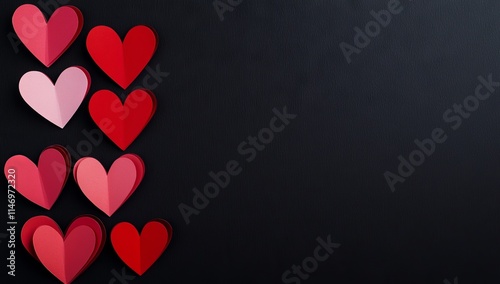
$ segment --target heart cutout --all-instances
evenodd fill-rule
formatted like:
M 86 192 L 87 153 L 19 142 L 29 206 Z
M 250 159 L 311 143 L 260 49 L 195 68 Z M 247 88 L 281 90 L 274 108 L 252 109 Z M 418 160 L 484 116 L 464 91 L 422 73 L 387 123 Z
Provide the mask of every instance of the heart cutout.
M 57 278 L 64 283 L 70 283 L 88 268 L 95 260 L 101 252 L 105 242 L 106 237 L 104 225 L 98 218 L 90 215 L 82 215 L 74 220 L 68 228 L 65 237 L 57 224 L 50 218 L 46 216 L 40 216 L 34 217 L 27 221 L 23 227 L 21 233 L 22 243 L 30 254 L 39 261 Z
M 34 257 L 37 260 L 39 260 L 34 248 L 33 241 L 33 236 L 35 232 L 39 227 L 44 225 L 49 226 L 55 228 L 59 228 L 56 222 L 50 218 L 46 216 L 37 216 L 28 220 L 23 226 L 21 233 L 21 240 L 23 245 L 30 255 Z
M 126 202 L 135 191 L 143 178 L 145 170 L 143 161 L 138 155 L 128 154 L 119 158 L 115 161 L 107 172 L 99 161 L 93 158 L 86 157 L 79 160 L 75 165 L 73 172 L 75 180 L 86 197 L 98 208 L 110 217 Z
M 121 87 L 125 89 L 132 83 L 146 66 L 157 49 L 158 41 L 157 33 L 151 28 L 143 25 L 139 25 L 132 28 L 127 34 L 122 42 L 119 36 L 112 28 L 105 26 L 99 26 L 95 27 L 89 32 L 86 42 L 87 49 L 90 55 L 97 65 L 114 81 Z
M 54 145 L 43 150 L 39 157 L 38 166 L 33 163 L 30 159 L 22 155 L 17 155 L 8 159 L 4 167 L 4 174 L 9 180 L 9 170 L 15 169 L 15 182 L 14 187 L 16 191 L 32 202 L 48 210 L 50 210 L 60 195 L 69 176 L 71 162 L 69 152 L 63 147 L 58 145 Z
M 137 89 L 130 93 L 123 104 L 118 96 L 109 90 L 102 90 L 95 93 L 91 98 L 89 104 L 89 111 L 93 120 L 97 125 L 120 149 L 124 150 L 130 146 L 148 124 L 155 112 L 157 107 L 157 102 L 154 94 L 150 91 L 142 89 Z
M 34 5 L 28 3 L 17 8 L 13 15 L 12 22 L 15 32 L 21 41 L 32 54 L 47 67 L 51 66 L 69 47 L 75 40 L 81 32 L 83 25 L 83 16 L 80 10 L 73 6 L 63 6 L 54 11 L 48 22 L 42 12 Z
M 68 68 L 61 73 L 55 84 L 44 73 L 37 71 L 30 71 L 23 75 L 19 83 L 19 90 L 22 97 L 28 105 L 43 117 L 49 121 L 62 129 L 69 121 L 75 113 L 83 101 L 90 87 L 90 75 L 83 67 L 76 66 Z
M 111 242 L 114 249 L 117 254 L 124 263 L 139 275 L 143 275 L 159 258 L 167 248 L 172 238 L 172 227 L 166 220 L 156 219 L 147 223 L 142 230 L 141 235 L 132 224 L 125 222 L 120 223 L 115 226 L 111 233 Z

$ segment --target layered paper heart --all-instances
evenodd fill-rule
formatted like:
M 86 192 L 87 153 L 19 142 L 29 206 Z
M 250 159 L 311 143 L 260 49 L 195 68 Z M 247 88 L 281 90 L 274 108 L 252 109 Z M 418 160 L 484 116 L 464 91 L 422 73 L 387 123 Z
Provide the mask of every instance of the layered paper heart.
M 8 159 L 4 167 L 4 173 L 6 177 L 9 175 L 9 169 L 15 169 L 15 187 L 16 191 L 32 202 L 46 209 L 50 210 L 60 194 L 69 176 L 71 163 L 71 158 L 69 152 L 63 147 L 59 145 L 52 145 L 41 152 L 38 162 L 38 166 L 33 163 L 30 159 L 22 155 L 17 155 Z
M 73 174 L 76 182 L 84 194 L 93 204 L 107 215 L 111 216 L 123 205 L 136 190 L 145 175 L 145 166 L 143 161 L 138 155 L 132 154 L 126 154 L 115 160 L 111 166 L 108 173 L 99 161 L 93 158 L 87 157 L 78 160 L 73 169 Z
M 114 81 L 121 87 L 125 89 L 132 83 L 146 66 L 157 49 L 158 41 L 157 33 L 152 29 L 146 26 L 140 25 L 132 28 L 127 34 L 122 42 L 119 36 L 112 28 L 105 26 L 99 26 L 95 27 L 89 32 L 86 42 L 87 49 L 90 55 L 97 65 Z
M 58 279 L 65 284 L 72 282 L 92 264 L 101 252 L 105 244 L 106 234 L 104 226 L 98 218 L 90 215 L 82 215 L 74 220 L 68 228 L 65 235 L 55 221 L 46 216 L 39 216 L 29 219 L 22 228 L 21 235 L 22 242 L 27 251 Z
M 15 32 L 21 41 L 32 54 L 47 67 L 51 66 L 69 47 L 75 41 L 82 29 L 83 25 L 83 16 L 80 10 L 73 6 L 64 6 L 59 8 L 53 13 L 48 22 L 41 11 L 34 5 L 28 3 L 17 8 L 13 15 L 12 22 Z
M 55 84 L 44 73 L 37 71 L 30 71 L 23 75 L 19 83 L 19 90 L 22 97 L 28 105 L 43 117 L 63 129 L 78 109 L 89 90 L 91 82 L 89 73 L 82 67 L 75 66 L 68 68 L 61 73 Z
M 160 219 L 156 219 L 147 223 L 142 230 L 140 235 L 138 231 L 132 224 L 125 222 L 117 224 L 113 229 L 110 237 L 113 248 L 122 261 L 129 267 L 139 275 L 143 275 L 159 258 L 167 248 L 172 238 L 172 227 L 167 221 Z
M 137 89 L 130 93 L 123 104 L 118 96 L 114 93 L 108 90 L 102 90 L 97 92 L 91 97 L 89 105 L 89 111 L 93 120 L 97 125 L 120 149 L 125 150 L 139 135 L 150 121 L 156 110 L 157 106 L 157 102 L 153 93 L 149 90 Z

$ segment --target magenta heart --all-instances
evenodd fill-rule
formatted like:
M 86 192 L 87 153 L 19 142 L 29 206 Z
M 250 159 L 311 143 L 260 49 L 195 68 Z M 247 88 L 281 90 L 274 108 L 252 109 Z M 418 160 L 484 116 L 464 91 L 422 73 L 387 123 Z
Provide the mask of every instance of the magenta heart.
M 83 16 L 79 9 L 73 6 L 65 6 L 57 9 L 47 22 L 43 14 L 35 5 L 25 4 L 17 8 L 13 15 L 12 22 L 16 34 L 30 52 L 47 67 L 51 66 L 69 47 L 74 41 L 80 33 L 83 26 Z

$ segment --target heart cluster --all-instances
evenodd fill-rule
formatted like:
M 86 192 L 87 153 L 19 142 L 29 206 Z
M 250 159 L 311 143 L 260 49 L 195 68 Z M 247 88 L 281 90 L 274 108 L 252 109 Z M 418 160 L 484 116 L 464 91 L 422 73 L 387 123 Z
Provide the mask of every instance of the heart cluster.
M 29 253 L 38 260 L 55 276 L 64 283 L 70 283 L 90 265 L 101 252 L 106 236 L 104 227 L 98 218 L 90 215 L 83 215 L 74 220 L 64 235 L 54 220 L 44 216 L 33 217 L 24 225 L 21 234 L 23 244 Z M 123 205 L 136 190 L 145 176 L 145 164 L 137 154 L 126 154 L 116 159 L 107 172 L 98 160 L 86 156 L 77 161 L 73 168 L 74 179 L 86 197 L 98 208 L 110 217 Z M 43 150 L 36 165 L 26 156 L 16 155 L 8 159 L 4 168 L 4 173 L 7 178 L 11 169 L 16 169 L 16 191 L 32 202 L 46 209 L 50 210 L 60 195 L 69 177 L 71 166 L 71 158 L 68 151 L 61 145 L 53 145 Z M 166 220 L 156 219 L 144 225 L 141 235 L 130 223 L 121 223 L 115 226 L 111 235 L 111 241 L 118 256 L 133 270 L 140 275 L 150 268 L 166 249 L 172 237 L 172 228 Z
M 138 25 L 129 30 L 123 41 L 112 28 L 105 26 L 94 27 L 87 36 L 86 47 L 94 62 L 117 84 L 124 90 L 139 76 L 154 54 L 158 45 L 158 36 L 152 28 L 142 25 Z M 35 5 L 25 4 L 16 9 L 12 21 L 16 34 L 30 52 L 47 67 L 51 66 L 69 47 L 79 35 L 83 26 L 83 16 L 80 10 L 73 6 L 64 6 L 56 10 L 48 21 Z M 20 94 L 27 104 L 43 117 L 60 128 L 64 128 L 76 112 L 89 91 L 91 83 L 90 74 L 81 66 L 72 66 L 63 71 L 54 84 L 44 73 L 37 71 L 27 72 L 21 79 L 19 83 Z M 89 106 L 90 115 L 99 128 L 121 149 L 125 150 L 134 141 L 147 125 L 155 112 L 157 103 L 152 90 L 134 90 L 128 97 L 124 105 L 116 94 L 108 90 L 102 90 L 95 93 L 91 99 Z M 145 99 L 136 100 L 130 99 L 138 96 Z M 138 107 L 130 107 L 131 102 Z
M 103 224 L 96 216 L 82 215 L 74 220 L 64 233 L 53 219 L 45 216 L 33 217 L 24 224 L 21 234 L 22 242 L 27 251 L 63 283 L 70 283 L 88 268 L 100 254 L 106 241 L 106 230 Z M 158 36 L 153 29 L 143 25 L 138 25 L 129 31 L 123 41 L 112 28 L 104 26 L 93 27 L 87 36 L 86 47 L 91 57 L 100 69 L 125 91 L 149 63 L 158 46 Z M 17 8 L 12 18 L 12 24 L 17 35 L 26 48 L 46 67 L 50 67 L 71 45 L 79 35 L 83 27 L 83 16 L 80 10 L 73 6 L 64 6 L 56 10 L 48 20 L 35 5 L 27 4 Z M 55 82 L 41 71 L 30 71 L 24 74 L 19 82 L 19 92 L 26 103 L 40 115 L 61 129 L 65 127 L 82 104 L 90 89 L 92 78 L 84 67 L 72 66 L 63 71 Z M 145 175 L 145 165 L 140 156 L 133 154 L 125 154 L 115 160 L 107 172 L 98 160 L 90 157 L 83 157 L 75 163 L 72 171 L 75 182 L 90 202 L 110 217 L 130 198 L 139 186 Z M 128 148 L 148 124 L 157 109 L 156 97 L 151 90 L 138 89 L 131 92 L 123 104 L 117 95 L 109 90 L 98 90 L 91 98 L 89 104 L 90 116 L 100 129 L 122 150 Z M 4 172 L 7 177 L 13 168 L 17 174 L 15 190 L 29 200 L 48 210 L 52 208 L 65 186 L 71 172 L 71 158 L 68 150 L 59 145 L 52 145 L 41 152 L 37 165 L 24 155 L 12 156 L 5 164 Z M 146 224 L 140 234 L 132 224 L 124 222 L 117 224 L 111 232 L 111 243 L 116 253 L 132 270 L 141 275 L 157 261 L 169 244 L 172 237 L 172 228 L 168 222 L 162 219 L 154 219 Z
M 90 215 L 82 215 L 72 221 L 64 234 L 56 222 L 47 216 L 37 216 L 30 219 L 24 224 L 21 233 L 22 243 L 28 253 L 41 263 L 57 278 L 63 283 L 70 283 L 82 273 L 97 259 L 104 247 L 106 240 L 106 231 L 104 225 L 97 217 Z M 125 222 L 117 224 L 113 229 L 111 235 L 111 243 L 115 251 L 122 261 L 140 276 L 156 262 L 169 245 L 172 235 L 172 228 L 166 220 L 156 219 L 147 223 L 140 234 L 132 224 Z
M 87 157 L 82 158 L 75 163 L 73 170 L 73 175 L 76 182 L 85 196 L 98 208 L 110 217 L 123 205 L 139 186 L 145 174 L 145 164 L 139 156 L 134 154 L 126 154 L 116 159 L 107 172 L 99 161 L 93 158 Z M 50 210 L 61 193 L 70 173 L 71 165 L 71 159 L 68 151 L 61 145 L 52 145 L 41 152 L 38 162 L 38 166 L 27 157 L 23 155 L 16 155 L 8 159 L 4 168 L 4 173 L 7 178 L 10 169 L 15 169 L 17 176 L 16 191 L 32 202 L 46 209 Z

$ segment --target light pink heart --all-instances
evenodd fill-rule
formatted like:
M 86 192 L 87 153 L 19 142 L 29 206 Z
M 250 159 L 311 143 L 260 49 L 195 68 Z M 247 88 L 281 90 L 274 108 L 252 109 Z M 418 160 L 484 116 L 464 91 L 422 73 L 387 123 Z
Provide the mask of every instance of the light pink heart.
M 110 216 L 118 210 L 134 192 L 142 179 L 143 175 L 138 175 L 137 163 L 125 156 L 122 156 L 113 163 L 108 173 L 99 161 L 93 158 L 83 158 L 78 161 L 74 168 L 74 177 L 80 188 L 86 197 L 97 207 L 106 214 Z
M 83 101 L 90 87 L 90 76 L 86 70 L 82 67 L 75 66 L 68 68 L 62 72 L 54 85 L 48 76 L 41 72 L 35 71 L 28 72 L 21 77 L 19 84 L 19 90 L 26 103 L 42 116 L 49 121 L 61 128 L 65 126 L 75 113 Z
M 65 239 L 59 231 L 52 227 L 47 225 L 41 225 L 35 232 L 33 236 L 33 245 L 37 256 L 41 263 L 55 276 L 62 282 L 66 284 L 73 281 L 85 267 L 91 258 L 95 249 L 96 240 L 96 236 L 93 230 L 87 226 L 79 226 L 68 232 Z
M 17 8 L 12 18 L 12 24 L 17 35 L 30 52 L 47 67 L 51 66 L 69 47 L 74 41 L 80 33 L 83 26 L 83 16 L 79 9 L 73 6 L 66 6 L 58 8 L 52 15 L 47 23 L 43 14 L 35 5 L 25 4 Z

